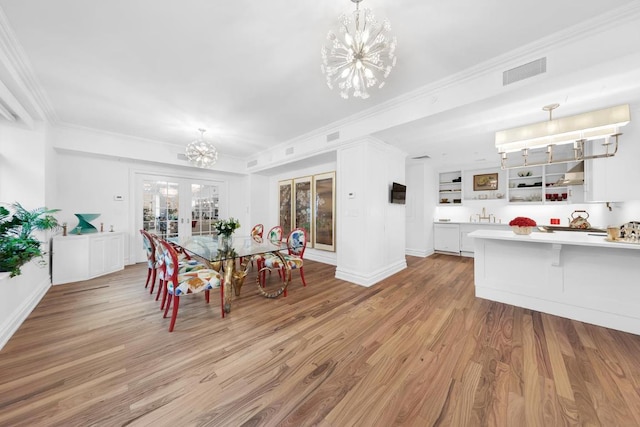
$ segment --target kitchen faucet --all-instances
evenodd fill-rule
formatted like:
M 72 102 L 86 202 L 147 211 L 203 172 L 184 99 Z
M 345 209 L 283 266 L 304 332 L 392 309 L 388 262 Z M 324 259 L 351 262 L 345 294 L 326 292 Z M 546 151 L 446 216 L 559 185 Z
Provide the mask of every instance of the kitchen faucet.
M 482 213 L 480 214 L 476 214 L 478 217 L 478 222 L 483 222 L 481 221 L 487 219 L 487 222 L 491 222 L 491 220 L 493 216 L 493 214 L 486 214 L 486 209 L 484 206 L 482 209 Z M 494 217 L 494 221 L 495 223 L 495 219 Z

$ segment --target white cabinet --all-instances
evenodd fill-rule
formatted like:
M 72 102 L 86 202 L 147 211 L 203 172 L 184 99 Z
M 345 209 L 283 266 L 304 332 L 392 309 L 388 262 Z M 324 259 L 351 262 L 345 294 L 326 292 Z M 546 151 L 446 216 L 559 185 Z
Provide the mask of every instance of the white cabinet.
M 509 226 L 505 224 L 493 224 L 471 223 L 466 224 L 460 224 L 460 251 L 462 255 L 467 256 L 473 256 L 474 252 L 474 238 L 467 236 L 471 233 L 477 230 L 508 230 Z
M 52 244 L 52 284 L 56 285 L 66 283 L 86 280 L 123 269 L 124 265 L 124 235 L 121 231 L 111 233 L 99 233 L 82 235 L 54 236 Z
M 434 225 L 434 249 L 435 251 L 459 254 L 460 250 L 460 230 L 458 224 L 446 224 L 438 223 Z

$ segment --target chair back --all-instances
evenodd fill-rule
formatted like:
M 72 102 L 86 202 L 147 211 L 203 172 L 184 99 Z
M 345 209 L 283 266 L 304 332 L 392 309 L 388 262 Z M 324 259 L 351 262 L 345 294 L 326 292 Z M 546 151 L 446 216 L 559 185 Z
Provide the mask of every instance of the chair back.
M 163 262 L 164 280 L 174 282 L 172 283 L 177 283 L 178 269 L 178 255 L 176 251 L 170 243 L 164 240 L 160 240 L 160 244 L 162 248 L 163 256 Z
M 251 231 L 251 236 L 253 240 L 257 242 L 261 242 L 262 240 L 264 228 L 263 224 L 255 224 Z
M 156 267 L 156 246 L 153 238 L 151 234 L 141 229 L 140 232 L 142 236 L 144 249 L 145 249 L 148 264 L 148 268 L 152 269 Z
M 269 241 L 273 243 L 279 243 L 282 241 L 283 235 L 283 231 L 282 227 L 278 225 L 279 226 L 276 226 L 272 227 L 267 236 Z
M 163 246 L 161 243 L 163 240 L 155 234 L 150 234 L 151 238 L 155 245 L 155 251 L 156 269 L 158 269 L 160 273 L 160 279 L 164 280 L 164 273 L 165 251 Z
M 307 232 L 302 228 L 295 228 L 289 235 L 287 239 L 287 243 L 288 249 L 289 254 L 299 256 L 302 260 L 304 252 L 306 248 L 307 240 Z

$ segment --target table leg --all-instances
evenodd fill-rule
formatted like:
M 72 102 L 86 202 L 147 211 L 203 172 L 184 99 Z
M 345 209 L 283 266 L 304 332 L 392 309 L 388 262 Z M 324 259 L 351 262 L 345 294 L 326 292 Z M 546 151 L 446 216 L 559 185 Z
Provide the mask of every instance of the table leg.
M 235 259 L 231 258 L 224 260 L 224 286 L 223 293 L 224 305 L 224 309 L 225 313 L 230 313 L 231 309 L 231 303 L 233 283 L 233 275 L 235 268 Z
M 248 266 L 250 262 L 250 257 L 245 257 L 240 259 L 240 264 L 238 269 L 233 272 L 232 284 L 234 288 L 236 297 L 240 295 L 241 288 L 243 285 L 246 276 L 248 272 Z
M 279 257 L 283 266 L 284 266 L 285 272 L 282 279 L 283 279 L 282 285 L 274 291 L 270 292 L 266 291 L 262 286 L 260 280 L 263 271 L 270 270 L 268 267 L 264 267 L 259 270 L 257 276 L 256 283 L 257 281 L 258 290 L 261 295 L 270 298 L 276 298 L 281 295 L 285 291 L 291 280 L 291 269 L 286 260 L 283 254 L 279 252 L 274 252 L 275 255 Z

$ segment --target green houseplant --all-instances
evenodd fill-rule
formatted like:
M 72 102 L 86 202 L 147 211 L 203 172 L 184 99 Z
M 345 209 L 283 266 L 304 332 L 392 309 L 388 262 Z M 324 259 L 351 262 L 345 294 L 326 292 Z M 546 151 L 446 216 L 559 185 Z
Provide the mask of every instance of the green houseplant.
M 10 205 L 10 210 L 0 205 L 0 272 L 9 272 L 11 277 L 20 275 L 22 266 L 36 257 L 42 257 L 41 242 L 32 234 L 36 231 L 52 230 L 58 228 L 58 221 L 52 214 L 60 210 L 43 207 L 32 210 L 27 210 L 20 204 L 16 202 Z

